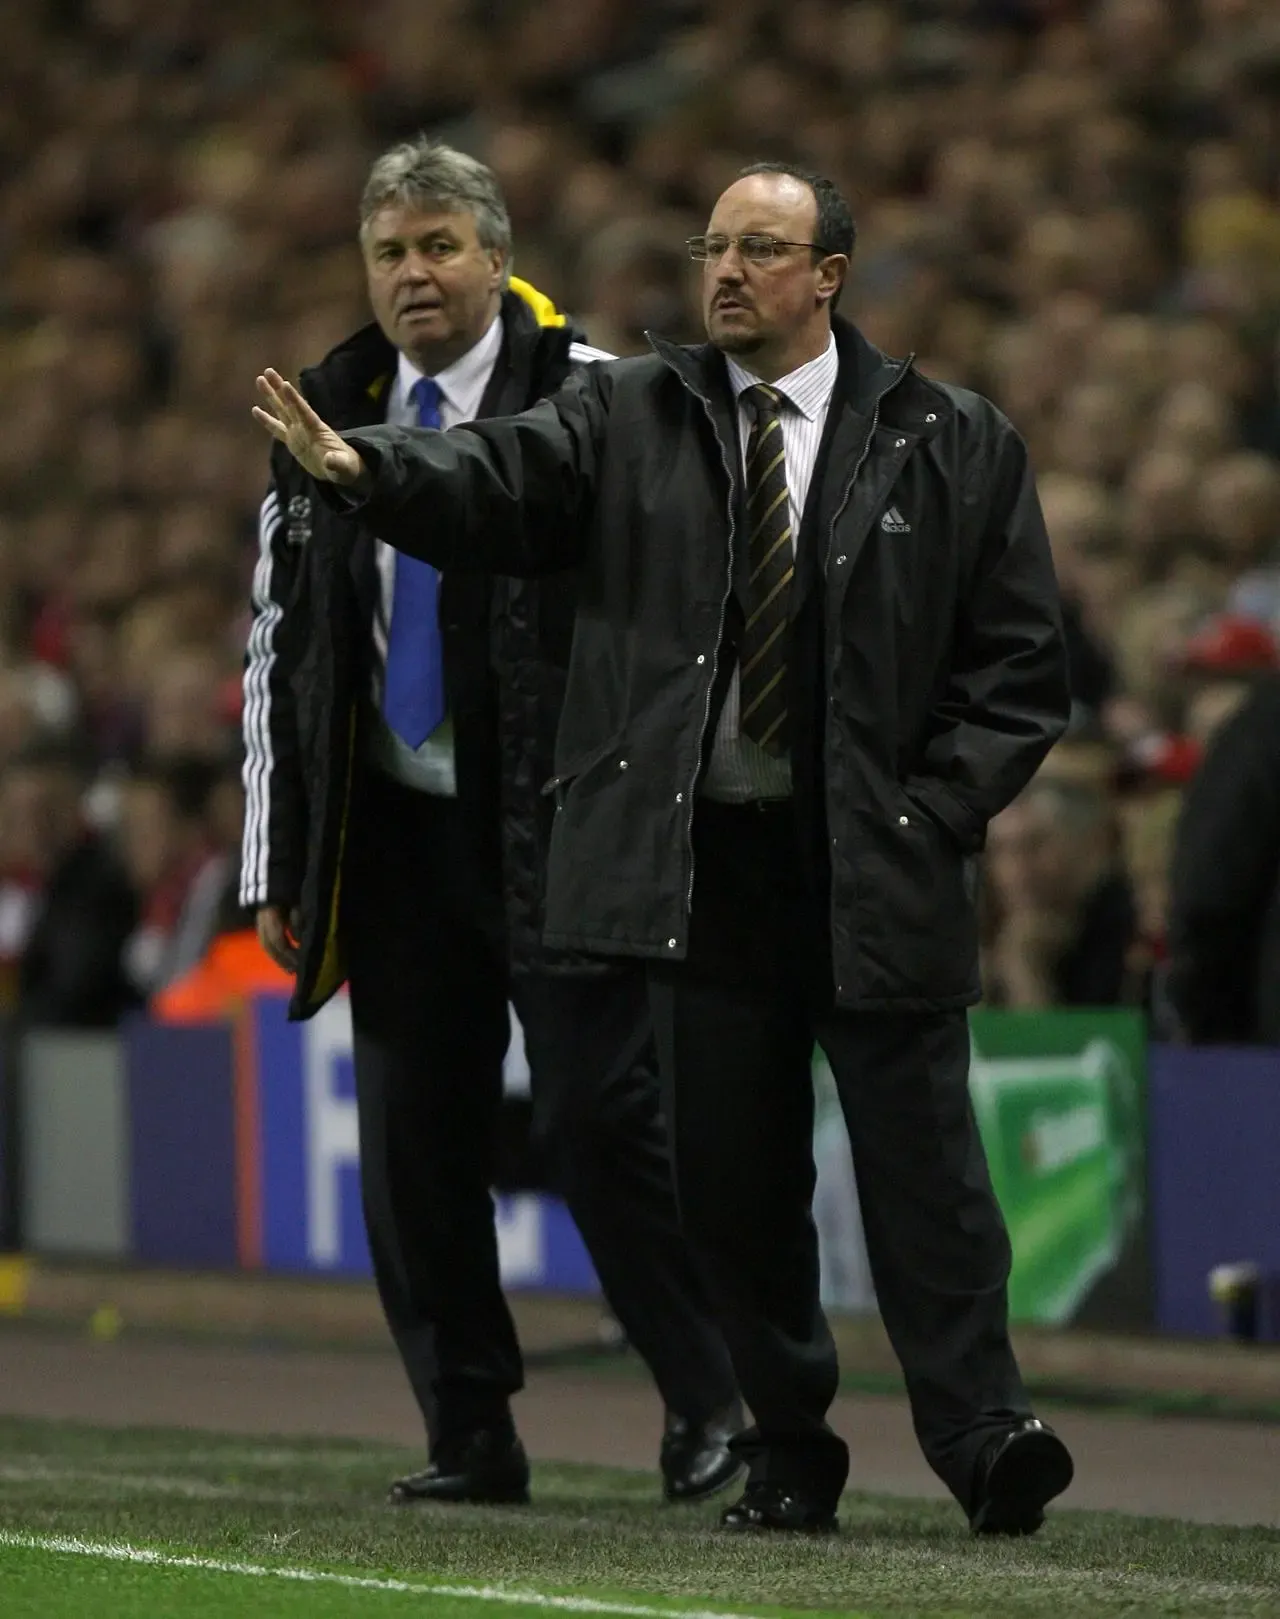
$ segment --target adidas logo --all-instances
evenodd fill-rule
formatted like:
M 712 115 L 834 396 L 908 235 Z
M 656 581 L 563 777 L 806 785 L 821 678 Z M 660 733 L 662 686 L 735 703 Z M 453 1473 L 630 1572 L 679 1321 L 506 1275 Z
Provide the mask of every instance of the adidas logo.
M 899 534 L 911 533 L 911 527 L 896 506 L 890 506 L 881 519 L 881 529 L 888 533 Z

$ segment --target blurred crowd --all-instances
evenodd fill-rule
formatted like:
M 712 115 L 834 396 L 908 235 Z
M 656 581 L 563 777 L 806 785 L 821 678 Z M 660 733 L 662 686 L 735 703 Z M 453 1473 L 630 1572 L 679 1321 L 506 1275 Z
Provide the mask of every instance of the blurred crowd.
M 266 457 L 248 416 L 253 374 L 269 363 L 292 375 L 367 319 L 354 213 L 367 162 L 387 142 L 424 127 L 490 162 L 507 190 L 520 272 L 576 314 L 595 343 L 621 354 L 641 351 L 646 329 L 696 337 L 695 279 L 682 246 L 741 163 L 769 156 L 802 161 L 837 179 L 853 200 L 860 245 L 842 308 L 878 343 L 934 376 L 991 394 L 1030 441 L 1067 608 L 1076 717 L 1038 782 L 991 829 L 985 919 L 988 996 L 999 1005 L 1136 1002 L 1159 1014 L 1170 864 L 1181 798 L 1215 730 L 1280 663 L 1280 21 L 1274 0 L 648 0 L 102 0 L 37 0 L 0 8 L 0 962 L 16 987 L 70 863 L 81 862 L 74 905 L 111 919 L 121 1005 L 149 993 L 234 906 L 240 667 Z

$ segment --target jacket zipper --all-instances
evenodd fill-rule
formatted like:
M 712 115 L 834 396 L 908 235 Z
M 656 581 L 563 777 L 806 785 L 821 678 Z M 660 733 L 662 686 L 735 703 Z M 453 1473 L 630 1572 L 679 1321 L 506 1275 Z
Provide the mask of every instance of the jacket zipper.
M 839 505 L 833 515 L 829 529 L 824 569 L 829 568 L 835 528 L 849 502 L 856 479 L 869 455 L 878 426 L 882 403 L 904 379 L 914 359 L 913 353 L 903 363 L 899 370 L 874 400 L 870 427 L 860 454 L 845 488 Z

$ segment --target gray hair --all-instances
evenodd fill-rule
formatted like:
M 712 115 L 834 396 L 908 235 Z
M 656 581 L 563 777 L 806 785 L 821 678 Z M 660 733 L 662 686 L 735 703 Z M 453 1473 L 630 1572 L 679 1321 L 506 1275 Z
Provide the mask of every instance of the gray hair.
M 475 220 L 478 239 L 483 247 L 501 252 L 509 275 L 513 248 L 509 215 L 499 184 L 491 169 L 474 158 L 422 133 L 387 150 L 374 162 L 366 182 L 360 204 L 360 234 L 363 241 L 374 216 L 385 207 L 394 205 L 454 212 L 469 212 Z

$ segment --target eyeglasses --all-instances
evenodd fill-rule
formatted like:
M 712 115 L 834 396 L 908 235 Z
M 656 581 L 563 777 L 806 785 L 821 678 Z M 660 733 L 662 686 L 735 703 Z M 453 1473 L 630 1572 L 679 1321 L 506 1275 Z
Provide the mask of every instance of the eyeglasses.
M 721 259 L 732 247 L 736 247 L 744 260 L 753 263 L 768 263 L 784 249 L 805 248 L 825 254 L 830 250 L 817 243 L 782 241 L 767 235 L 750 234 L 733 237 L 722 235 L 707 235 L 690 237 L 686 243 L 691 259 L 701 262 Z

